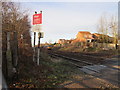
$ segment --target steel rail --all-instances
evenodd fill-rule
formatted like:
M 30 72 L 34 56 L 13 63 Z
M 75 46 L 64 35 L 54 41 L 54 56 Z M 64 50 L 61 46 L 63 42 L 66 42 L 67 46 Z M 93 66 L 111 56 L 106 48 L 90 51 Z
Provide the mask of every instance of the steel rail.
M 92 63 L 88 62 L 79 60 L 79 59 L 72 58 L 65 56 L 57 54 L 53 54 L 49 53 L 51 55 L 52 55 L 63 58 L 68 59 L 74 61 L 80 62 L 84 63 L 88 65 L 95 65 Z

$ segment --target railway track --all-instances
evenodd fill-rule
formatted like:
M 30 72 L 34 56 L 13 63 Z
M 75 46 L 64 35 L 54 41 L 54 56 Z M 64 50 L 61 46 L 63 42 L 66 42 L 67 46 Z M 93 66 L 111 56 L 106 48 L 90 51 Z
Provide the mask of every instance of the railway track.
M 73 58 L 72 58 L 65 56 L 57 54 L 53 54 L 49 53 L 50 55 L 63 58 L 66 59 L 78 62 L 80 62 L 84 63 L 88 65 L 93 65 L 93 63 L 88 62 L 80 60 Z
M 81 67 L 89 65 L 95 65 L 92 63 L 81 60 L 73 58 L 72 58 L 65 56 L 57 54 L 49 53 L 48 54 L 53 57 L 57 57 L 69 60 L 70 63 L 75 66 L 79 68 L 83 68 Z M 85 67 L 88 68 L 86 69 L 93 71 L 97 73 L 99 73 L 99 72 L 93 69 Z
M 85 66 L 92 66 L 96 65 L 90 62 L 84 61 L 82 58 L 81 60 L 73 58 L 66 56 L 53 53 L 49 52 L 48 54 L 52 57 L 57 58 L 62 58 L 68 60 L 69 62 L 70 63 L 75 66 L 79 68 L 83 68 Z M 120 81 L 116 80 L 112 80 L 111 78 L 103 78 L 105 77 L 101 78 L 102 74 L 98 71 L 92 68 L 86 67 L 87 70 L 97 73 L 96 75 L 90 74 L 91 75 L 97 78 L 103 79 L 108 81 L 112 83 L 111 84 L 115 85 L 119 87 L 118 85 L 120 84 Z
M 65 52 L 57 52 L 53 50 L 49 50 L 51 51 L 48 51 L 48 53 L 53 54 L 58 54 L 58 56 L 63 56 L 75 59 L 82 61 L 88 62 L 85 64 L 89 63 L 94 64 L 103 64 L 104 63 L 104 59 L 106 58 L 101 57 L 98 55 L 99 56 L 88 55 L 85 53 L 79 53 Z

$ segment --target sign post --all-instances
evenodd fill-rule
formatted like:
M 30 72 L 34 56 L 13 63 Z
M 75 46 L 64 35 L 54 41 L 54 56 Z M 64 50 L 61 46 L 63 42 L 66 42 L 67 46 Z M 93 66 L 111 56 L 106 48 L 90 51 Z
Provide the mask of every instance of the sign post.
M 41 26 L 40 26 L 42 23 L 42 12 L 41 10 L 39 14 L 37 14 L 37 13 L 36 11 L 34 15 L 33 16 L 33 25 L 34 39 L 34 50 L 33 61 L 35 61 L 35 42 L 36 32 L 38 32 L 38 46 L 37 59 L 37 65 L 39 65 L 40 55 L 40 44 L 41 32 L 40 33 L 41 29 Z
M 33 50 L 34 48 L 33 52 L 34 52 L 33 56 L 33 60 L 35 63 L 35 42 L 36 36 L 36 32 L 34 32 L 34 40 L 33 44 L 34 42 L 34 46 Z
M 40 53 L 40 43 L 41 33 L 39 31 L 38 36 L 38 56 L 37 61 L 37 65 L 39 65 Z

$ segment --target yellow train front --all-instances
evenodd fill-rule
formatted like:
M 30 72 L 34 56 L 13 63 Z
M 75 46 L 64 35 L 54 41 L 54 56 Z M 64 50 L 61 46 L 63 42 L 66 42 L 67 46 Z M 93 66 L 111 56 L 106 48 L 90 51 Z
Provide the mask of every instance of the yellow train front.
M 48 45 L 47 48 L 49 50 L 51 50 L 53 46 L 52 45 Z

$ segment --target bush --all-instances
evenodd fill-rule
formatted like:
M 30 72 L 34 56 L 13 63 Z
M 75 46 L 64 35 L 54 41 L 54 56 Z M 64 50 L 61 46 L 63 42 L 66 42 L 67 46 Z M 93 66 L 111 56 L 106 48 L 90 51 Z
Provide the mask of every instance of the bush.
M 91 47 L 90 47 L 86 48 L 83 50 L 86 52 L 95 52 L 99 49 Z

